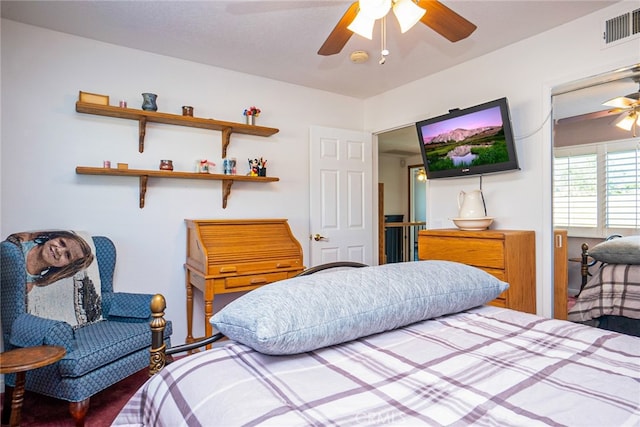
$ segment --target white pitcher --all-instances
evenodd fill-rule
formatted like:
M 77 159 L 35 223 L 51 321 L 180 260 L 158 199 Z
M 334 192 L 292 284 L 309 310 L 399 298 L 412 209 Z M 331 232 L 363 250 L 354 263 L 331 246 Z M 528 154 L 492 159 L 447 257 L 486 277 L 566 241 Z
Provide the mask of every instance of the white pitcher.
M 484 201 L 481 190 L 474 190 L 467 193 L 461 190 L 458 196 L 459 218 L 485 218 L 486 216 Z

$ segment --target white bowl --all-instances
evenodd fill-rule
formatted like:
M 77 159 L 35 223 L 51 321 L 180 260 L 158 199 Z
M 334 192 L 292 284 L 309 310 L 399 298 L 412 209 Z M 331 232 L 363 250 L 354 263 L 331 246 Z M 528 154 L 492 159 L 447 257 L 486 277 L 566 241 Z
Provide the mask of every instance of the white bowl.
M 473 231 L 478 231 L 487 229 L 492 223 L 494 219 L 493 217 L 483 217 L 481 218 L 453 218 L 451 219 L 458 228 L 462 230 Z

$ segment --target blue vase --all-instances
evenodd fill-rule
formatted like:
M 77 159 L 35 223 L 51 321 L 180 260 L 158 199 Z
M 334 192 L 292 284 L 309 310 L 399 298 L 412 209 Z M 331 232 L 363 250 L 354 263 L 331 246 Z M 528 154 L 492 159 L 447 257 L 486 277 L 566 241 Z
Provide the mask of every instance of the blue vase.
M 157 95 L 152 93 L 142 93 L 143 99 L 142 110 L 149 111 L 157 111 L 157 105 L 156 103 Z

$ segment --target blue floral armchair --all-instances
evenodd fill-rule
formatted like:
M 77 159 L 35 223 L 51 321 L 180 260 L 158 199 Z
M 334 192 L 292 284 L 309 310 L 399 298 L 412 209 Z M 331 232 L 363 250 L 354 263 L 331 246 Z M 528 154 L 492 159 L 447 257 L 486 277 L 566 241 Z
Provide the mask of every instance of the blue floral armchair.
M 28 372 L 26 376 L 26 390 L 49 396 L 70 402 L 69 410 L 77 425 L 83 425 L 89 406 L 90 396 L 149 366 L 149 349 L 151 345 L 150 316 L 150 303 L 152 295 L 113 292 L 113 280 L 116 258 L 115 246 L 111 240 L 102 236 L 93 236 L 100 276 L 103 320 L 74 329 L 66 322 L 37 317 L 26 312 L 26 296 L 25 259 L 21 249 L 13 243 L 6 241 L 0 242 L 0 294 L 2 331 L 5 351 L 13 348 L 43 345 L 56 345 L 66 348 L 66 356 L 57 363 Z M 15 375 L 5 375 L 5 382 L 7 386 L 6 394 L 10 399 L 15 383 Z M 5 406 L 4 420 L 8 420 L 10 409 Z M 164 336 L 169 347 L 170 327 Z

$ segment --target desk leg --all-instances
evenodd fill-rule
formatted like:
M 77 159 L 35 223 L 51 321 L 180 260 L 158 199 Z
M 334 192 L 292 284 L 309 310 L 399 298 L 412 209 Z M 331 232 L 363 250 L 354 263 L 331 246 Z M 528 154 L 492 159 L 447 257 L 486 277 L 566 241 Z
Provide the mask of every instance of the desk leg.
M 21 421 L 21 408 L 24 398 L 25 376 L 26 373 L 23 371 L 16 373 L 16 383 L 13 391 L 11 405 L 11 413 L 9 425 L 12 427 L 20 425 Z
M 204 319 L 205 337 L 211 336 L 213 332 L 213 328 L 209 321 L 213 314 L 213 303 L 215 295 L 214 289 L 213 280 L 207 280 L 205 285 L 204 298 L 204 308 L 205 314 Z M 212 345 L 210 345 L 205 348 L 210 349 Z
M 191 343 L 194 341 L 193 332 L 193 287 L 190 282 L 190 272 L 187 268 L 186 273 L 186 300 L 187 332 L 186 343 Z

